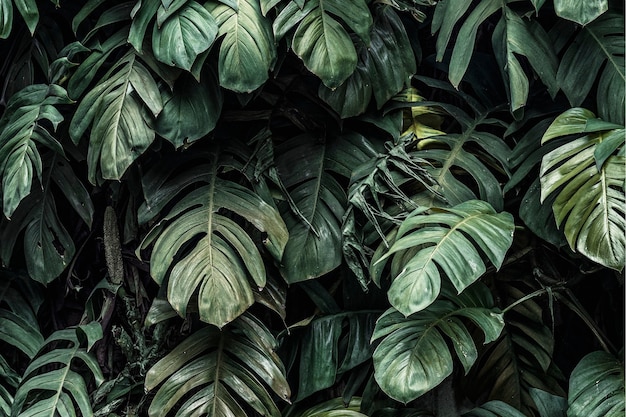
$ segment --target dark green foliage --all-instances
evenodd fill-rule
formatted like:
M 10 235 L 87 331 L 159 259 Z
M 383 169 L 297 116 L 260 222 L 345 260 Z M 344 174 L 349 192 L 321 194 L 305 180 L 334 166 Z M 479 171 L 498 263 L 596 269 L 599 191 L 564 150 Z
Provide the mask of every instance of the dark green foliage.
M 625 259 L 624 5 L 609 0 L 88 0 L 84 2 L 0 0 L 0 371 L 0 416 L 422 417 L 435 415 L 561 417 L 618 416 L 624 413 L 623 337 L 623 271 Z

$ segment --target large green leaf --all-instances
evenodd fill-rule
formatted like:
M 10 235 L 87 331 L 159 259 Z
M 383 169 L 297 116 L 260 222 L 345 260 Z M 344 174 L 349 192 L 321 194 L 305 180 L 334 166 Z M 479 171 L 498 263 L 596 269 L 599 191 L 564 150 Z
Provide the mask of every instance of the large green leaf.
M 265 235 L 263 242 L 276 258 L 280 259 L 288 238 L 287 229 L 277 210 L 254 191 L 219 175 L 222 167 L 229 163 L 229 155 L 216 147 L 210 153 L 197 155 L 196 160 L 179 159 L 178 164 L 166 163 L 167 168 L 159 166 L 144 176 L 144 191 L 147 200 L 139 209 L 140 223 L 151 221 L 167 204 L 173 204 L 166 213 L 161 213 L 160 220 L 147 235 L 141 245 L 140 250 L 153 246 L 150 258 L 152 276 L 159 285 L 167 285 L 167 299 L 180 315 L 185 315 L 192 296 L 198 291 L 198 308 L 201 320 L 222 327 L 243 313 L 255 301 L 249 278 L 260 288 L 264 287 L 266 280 L 264 261 L 253 239 L 243 227 L 225 213 L 231 213 L 240 216 Z M 181 171 L 179 164 L 186 164 Z
M 372 17 L 365 1 L 361 0 L 356 0 L 349 2 L 343 2 L 339 0 L 312 0 L 304 3 L 304 7 L 299 6 L 297 1 L 290 1 L 274 21 L 274 31 L 279 39 L 296 27 L 291 42 L 291 46 L 294 52 L 301 58 L 308 69 L 320 78 L 327 87 L 333 89 L 341 85 L 354 71 L 357 65 L 357 53 L 353 42 L 345 26 L 358 35 L 365 44 L 369 44 L 370 29 L 372 25 Z
M 602 351 L 598 351 L 589 354 L 582 359 L 572 372 L 569 384 L 567 417 L 584 417 L 617 416 L 624 415 L 625 411 L 624 364 L 612 355 Z
M 0 121 L 0 170 L 3 210 L 7 219 L 11 216 L 19 204 L 30 192 L 33 179 L 35 175 L 41 180 L 42 174 L 42 163 L 37 144 L 53 150 L 62 155 L 64 154 L 62 146 L 50 133 L 41 122 L 49 122 L 55 130 L 64 119 L 60 112 L 56 109 L 55 105 L 72 103 L 66 92 L 61 86 L 37 84 L 25 88 L 12 96 Z
M 218 31 L 217 23 L 213 17 L 204 7 L 192 0 L 188 2 L 165 20 L 161 26 L 154 25 L 152 40 L 152 46 L 155 58 L 164 63 L 188 70 L 190 70 L 199 55 L 210 48 L 214 41 Z
M 503 194 L 498 176 L 500 172 L 508 176 L 508 159 L 511 151 L 506 143 L 494 133 L 508 124 L 493 115 L 500 107 L 486 108 L 471 96 L 455 90 L 447 83 L 423 77 L 417 78 L 428 86 L 455 94 L 470 107 L 473 116 L 457 106 L 445 103 L 424 101 L 394 103 L 394 108 L 433 109 L 442 114 L 447 114 L 462 131 L 443 134 L 432 128 L 417 142 L 417 148 L 411 155 L 429 162 L 425 167 L 436 183 L 420 200 L 421 204 L 429 206 L 454 205 L 473 199 L 482 199 L 498 210 L 503 209 Z M 414 137 L 420 132 L 412 129 L 406 133 Z
M 555 0 L 554 5 L 556 13 L 559 17 L 573 21 L 584 26 L 592 22 L 597 18 L 608 10 L 609 4 L 609 0 Z
M 147 149 L 155 138 L 155 134 L 150 124 L 150 120 L 161 112 L 163 106 L 157 84 L 148 70 L 140 61 L 136 54 L 131 51 L 118 60 L 94 88 L 82 99 L 70 124 L 70 134 L 77 144 L 91 125 L 88 159 L 89 179 L 95 185 L 97 178 L 97 167 L 103 179 L 120 179 L 133 161 Z
M 342 175 L 348 177 L 355 162 L 355 156 L 362 156 L 352 152 L 352 148 L 363 145 L 362 137 L 356 134 L 333 138 L 322 141 L 309 134 L 303 134 L 290 139 L 275 148 L 275 161 L 278 174 L 294 207 L 284 203 L 283 215 L 289 229 L 289 238 L 281 264 L 281 272 L 286 280 L 290 283 L 316 278 L 333 270 L 341 263 L 342 257 L 341 222 L 345 212 L 346 200 L 345 192 L 337 179 Z
M 499 11 L 501 15 L 492 35 L 492 44 L 504 78 L 509 97 L 511 111 L 516 111 L 525 105 L 529 94 L 529 81 L 523 64 L 518 57 L 524 56 L 554 97 L 558 89 L 556 81 L 557 58 L 546 32 L 540 25 L 532 21 L 528 21 L 507 5 L 518 0 L 483 0 L 473 7 L 466 3 L 446 0 L 438 2 L 432 26 L 433 33 L 439 32 L 436 45 L 438 62 L 443 60 L 454 29 L 461 22 L 450 59 L 449 68 L 449 79 L 454 86 L 458 88 L 470 65 L 478 32 L 484 22 Z M 470 12 L 464 18 L 469 8 Z
M 415 60 L 406 31 L 397 13 L 390 6 L 383 6 L 376 9 L 373 26 L 371 31 L 369 44 L 361 46 L 358 51 L 359 59 L 356 69 L 348 79 L 338 87 L 333 89 L 320 85 L 319 96 L 332 106 L 343 118 L 355 116 L 366 111 L 373 94 L 379 109 L 408 83 L 411 77 L 416 71 Z
M 94 342 L 102 338 L 102 331 L 99 323 L 92 323 L 73 329 L 60 330 L 54 333 L 44 342 L 48 345 L 56 344 L 55 348 L 36 357 L 25 370 L 23 379 L 15 395 L 11 416 L 27 416 L 54 417 L 58 415 L 75 415 L 78 409 L 83 416 L 93 415 L 85 376 L 93 376 L 97 387 L 104 379 L 96 358 L 88 352 Z M 74 370 L 71 365 L 76 365 L 76 361 L 80 363 L 81 372 Z M 82 347 L 81 339 L 86 340 L 88 346 Z
M 534 299 L 527 299 L 504 314 L 505 327 L 498 339 L 479 350 L 479 358 L 476 364 L 464 382 L 465 388 L 472 399 L 498 400 L 509 404 L 527 415 L 534 415 L 535 403 L 531 390 L 538 388 L 544 391 L 554 392 L 564 395 L 554 372 L 553 358 L 555 341 L 554 336 L 543 320 L 547 313 Z M 504 270 L 497 275 L 492 292 L 502 305 L 511 305 L 536 289 L 523 282 L 531 282 L 528 277 L 522 275 L 518 278 L 514 275 L 517 271 L 513 267 Z
M 376 380 L 385 393 L 394 399 L 406 403 L 417 398 L 440 384 L 453 370 L 453 359 L 444 335 L 451 341 L 457 356 L 467 373 L 477 358 L 476 346 L 465 323 L 461 318 L 469 319 L 485 333 L 485 344 L 497 339 L 504 325 L 501 312 L 494 307 L 490 291 L 482 284 L 478 283 L 457 296 L 453 295 L 451 290 L 446 298 L 437 301 L 424 310 L 407 317 L 393 308 L 382 315 L 377 322 L 372 340 L 382 339 L 373 355 Z
M 62 190 L 71 207 L 87 225 L 91 226 L 94 208 L 90 196 L 67 162 L 62 159 L 57 153 L 44 159 L 42 181 L 18 207 L 11 220 L 3 219 L 0 223 L 0 240 L 4 243 L 0 248 L 0 257 L 5 264 L 9 264 L 15 244 L 24 230 L 24 254 L 29 275 L 34 279 L 45 284 L 55 279 L 71 261 L 75 252 L 75 247 L 67 229 L 61 222 L 57 213 L 55 198 L 56 190 L 52 187 L 57 187 Z
M 291 327 L 289 332 L 298 337 L 289 346 L 291 351 L 300 353 L 299 365 L 297 368 L 299 373 L 298 384 L 297 401 L 305 398 L 316 392 L 331 387 L 341 375 L 371 358 L 372 352 L 369 340 L 373 331 L 375 321 L 381 311 L 348 311 L 326 315 Z
M 487 270 L 481 252 L 487 257 L 496 268 L 500 267 L 507 251 L 512 244 L 514 227 L 513 217 L 506 212 L 498 213 L 487 203 L 479 200 L 471 200 L 448 209 L 434 209 L 428 214 L 425 208 L 417 209 L 393 232 L 389 249 L 382 243 L 374 255 L 370 269 L 373 281 L 380 285 L 385 264 L 391 258 L 391 275 L 392 283 L 388 293 L 389 300 L 396 309 L 406 316 L 420 311 L 432 304 L 440 293 L 443 272 L 459 293 L 478 279 Z
M 176 82 L 172 91 L 166 87 L 162 88 L 163 98 L 163 109 L 156 119 L 155 131 L 170 142 L 177 148 L 188 145 L 204 136 L 214 129 L 221 113 L 223 98 L 215 75 L 208 71 L 203 73 L 199 83 L 188 74 L 181 75 Z
M 544 156 L 541 168 L 541 197 L 543 201 L 550 195 L 557 195 L 553 207 L 557 225 L 562 226 L 570 247 L 594 261 L 606 266 L 620 271 L 624 268 L 626 239 L 626 221 L 623 215 L 626 168 L 623 154 L 625 131 L 623 127 L 604 122 L 595 118 L 594 114 L 587 110 L 579 108 L 573 108 L 560 115 L 551 125 L 542 138 L 542 143 L 546 143 L 556 138 L 568 135 L 579 135 Z
M 575 37 L 563 56 L 558 69 L 557 78 L 560 88 L 564 91 L 572 106 L 580 106 L 598 79 L 596 100 L 599 117 L 612 123 L 624 124 L 625 90 L 626 79 L 624 65 L 624 19 L 623 14 L 608 12 L 603 15 L 582 29 Z M 584 61 L 585 71 L 579 68 Z M 597 4 L 597 0 L 584 3 Z
M 6 307 L 0 307 L 0 339 L 22 352 L 32 359 L 42 346 L 44 341 L 37 318 L 37 314 L 43 300 L 37 284 L 20 276 L 12 276 L 7 273 L 1 273 L 2 279 L 0 283 L 0 305 L 6 304 Z
M 289 400 L 290 390 L 284 375 L 283 365 L 274 351 L 278 345 L 271 334 L 260 321 L 249 315 L 243 315 L 224 329 L 209 326 L 196 331 L 150 369 L 146 377 L 145 386 L 147 390 L 152 390 L 161 385 L 151 402 L 148 412 L 150 417 L 166 416 L 177 404 L 183 401 L 176 415 L 181 417 L 202 415 L 243 417 L 249 415 L 242 407 L 243 403 L 262 416 L 280 417 L 280 413 L 272 397 L 266 388 L 267 386 L 283 400 Z M 193 395 L 182 398 L 192 390 Z
M 261 12 L 259 0 L 235 0 L 229 5 L 214 0 L 210 0 L 204 5 L 215 18 L 219 26 L 219 37 L 223 37 L 220 47 L 219 56 L 219 80 L 222 87 L 238 92 L 250 92 L 261 86 L 268 78 L 268 71 L 273 67 L 276 57 L 276 49 L 270 21 Z
M 558 61 L 547 33 L 537 22 L 525 20 L 510 8 L 505 6 L 503 10 L 503 15 L 493 32 L 492 41 L 496 58 L 501 68 L 510 99 L 510 109 L 512 113 L 526 105 L 529 92 L 529 80 L 518 57 L 524 56 L 548 88 L 550 94 L 553 98 L 558 90 L 556 76 Z

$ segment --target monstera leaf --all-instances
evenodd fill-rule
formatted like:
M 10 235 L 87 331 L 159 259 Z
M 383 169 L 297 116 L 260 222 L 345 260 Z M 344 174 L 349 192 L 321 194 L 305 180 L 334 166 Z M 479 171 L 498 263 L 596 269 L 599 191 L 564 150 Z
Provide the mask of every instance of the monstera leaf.
M 625 235 L 626 221 L 623 216 L 625 180 L 626 175 L 624 152 L 625 131 L 623 127 L 597 119 L 592 112 L 578 107 L 565 112 L 554 121 L 543 136 L 542 143 L 548 143 L 556 138 L 568 135 L 579 136 L 568 141 L 543 157 L 541 168 L 541 195 L 542 201 L 554 194 L 556 198 L 552 206 L 557 224 L 562 227 L 570 247 L 594 261 L 603 265 L 620 271 L 624 268 L 626 239 Z
M 291 327 L 289 331 L 301 336 L 296 343 L 291 343 L 289 351 L 294 353 L 300 352 L 299 368 L 300 372 L 298 386 L 297 401 L 301 400 L 318 391 L 331 387 L 342 374 L 353 369 L 371 358 L 372 352 L 369 341 L 373 331 L 375 320 L 381 312 L 367 311 L 348 311 L 323 316 Z
M 484 22 L 497 12 L 501 12 L 501 16 L 492 36 L 495 55 L 502 69 L 510 100 L 511 112 L 525 106 L 529 91 L 529 82 L 523 66 L 518 57 L 524 56 L 554 96 L 557 91 L 556 78 L 557 58 L 546 32 L 537 24 L 525 20 L 515 11 L 506 5 L 516 0 L 508 0 L 504 2 L 492 0 L 481 0 L 464 19 L 463 17 L 471 6 L 465 2 L 442 1 L 438 3 L 433 18 L 432 29 L 433 33 L 438 32 L 436 47 L 438 61 L 443 60 L 449 41 L 457 25 L 461 22 L 451 55 L 449 67 L 449 80 L 457 88 L 467 71 L 473 54 L 478 30 Z
M 5 264 L 9 264 L 16 242 L 24 230 L 24 254 L 29 275 L 34 279 L 45 284 L 55 279 L 73 259 L 75 247 L 69 232 L 61 222 L 58 215 L 54 187 L 62 189 L 71 207 L 87 225 L 91 226 L 94 209 L 90 196 L 67 162 L 55 153 L 44 158 L 42 180 L 28 197 L 24 199 L 10 220 L 4 219 L 0 222 L 0 240 L 4 243 L 0 248 L 0 257 Z
M 134 52 L 130 51 L 117 61 L 96 86 L 82 99 L 70 124 L 70 134 L 76 144 L 80 141 L 87 129 L 91 126 L 88 157 L 89 179 L 95 185 L 97 167 L 103 179 L 120 179 L 135 159 L 145 151 L 155 138 L 155 134 L 150 124 L 150 119 L 157 116 L 161 111 L 163 106 L 157 84 L 148 70 L 141 62 Z
M 375 370 L 375 379 L 383 390 L 392 398 L 405 403 L 417 398 L 440 384 L 453 370 L 453 359 L 444 336 L 450 339 L 457 355 L 467 374 L 477 357 L 476 346 L 465 323 L 461 318 L 469 319 L 485 333 L 484 343 L 488 343 L 498 338 L 504 325 L 501 312 L 493 306 L 491 294 L 484 284 L 477 283 L 459 295 L 453 295 L 453 291 L 447 290 L 448 296 L 434 303 L 424 310 L 407 317 L 395 309 L 390 309 L 378 319 L 372 340 L 382 339 L 373 355 Z
M 178 148 L 188 145 L 204 136 L 214 129 L 221 113 L 223 99 L 216 77 L 213 73 L 208 71 L 203 73 L 200 82 L 196 81 L 191 75 L 184 74 L 179 77 L 171 91 L 168 87 L 161 88 L 164 103 L 162 112 L 158 115 L 155 126 L 156 132 Z
M 339 0 L 312 0 L 304 3 L 303 7 L 296 1 L 290 1 L 276 18 L 273 25 L 276 36 L 279 40 L 296 26 L 291 42 L 291 46 L 293 50 L 302 60 L 307 68 L 321 79 L 326 87 L 333 89 L 341 85 L 354 71 L 357 65 L 357 52 L 349 33 L 341 22 L 358 35 L 365 44 L 369 44 L 372 19 L 368 6 L 364 0 L 357 0 L 349 2 L 343 2 Z
M 572 106 L 580 106 L 598 80 L 596 99 L 599 117 L 610 122 L 624 124 L 625 82 L 626 82 L 624 56 L 624 23 L 623 14 L 612 12 L 607 12 L 580 30 L 564 54 L 558 69 L 557 78 L 560 88 L 564 91 Z M 580 67 L 581 61 L 585 61 L 585 70 L 581 72 Z M 583 3 L 598 4 L 597 0 Z
M 6 217 L 10 217 L 20 203 L 30 192 L 33 179 L 35 175 L 41 180 L 42 176 L 42 161 L 37 144 L 53 150 L 62 155 L 64 154 L 62 146 L 50 133 L 46 128 L 45 124 L 50 123 L 55 130 L 64 119 L 60 112 L 56 109 L 55 105 L 72 103 L 66 92 L 61 86 L 36 84 L 29 86 L 12 96 L 0 121 L 0 170 L 3 210 Z
M 24 372 L 24 376 L 17 390 L 12 407 L 12 416 L 35 416 L 76 415 L 78 410 L 84 416 L 93 415 L 85 378 L 93 376 L 96 386 L 100 385 L 104 379 L 96 358 L 88 352 L 95 342 L 102 338 L 102 330 L 99 323 L 93 323 L 72 329 L 60 330 L 54 333 L 45 341 L 46 345 L 56 344 L 55 348 L 36 357 Z M 72 368 L 78 368 L 77 362 L 81 363 L 80 372 Z
M 309 134 L 293 137 L 275 148 L 275 163 L 279 177 L 288 194 L 292 206 L 284 205 L 283 215 L 289 229 L 289 238 L 283 258 L 281 272 L 289 283 L 315 278 L 331 271 L 341 263 L 342 253 L 341 225 L 346 205 L 346 194 L 338 180 L 340 177 L 349 178 L 354 168 L 368 158 L 369 142 L 360 134 L 347 134 L 340 137 L 330 138 L 323 142 Z
M 281 415 L 266 386 L 284 400 L 288 400 L 290 395 L 289 387 L 284 375 L 283 365 L 274 351 L 278 345 L 269 330 L 259 321 L 250 315 L 243 315 L 223 329 L 211 326 L 196 331 L 150 369 L 146 377 L 145 386 L 147 390 L 152 390 L 161 385 L 151 402 L 148 412 L 150 417 L 160 417 L 168 415 L 172 408 L 183 401 L 176 416 L 208 415 L 217 416 L 247 416 L 244 406 L 249 407 L 261 416 L 277 417 Z M 182 398 L 192 390 L 194 395 Z
M 225 88 L 238 92 L 250 92 L 261 86 L 268 78 L 268 71 L 273 67 L 276 57 L 276 49 L 270 21 L 262 15 L 259 0 L 233 0 L 227 4 L 212 0 L 204 5 L 219 24 L 219 32 L 218 37 L 223 37 L 220 47 L 218 64 L 220 85 Z
M 160 25 L 154 25 L 152 40 L 152 46 L 155 58 L 164 63 L 185 69 L 189 71 L 200 54 L 208 50 L 215 40 L 218 30 L 218 25 L 214 18 L 204 7 L 192 0 L 173 13 Z
M 479 350 L 479 359 L 466 379 L 465 385 L 471 398 L 476 399 L 480 397 L 489 400 L 499 400 L 509 404 L 527 415 L 534 415 L 535 403 L 532 392 L 535 388 L 564 395 L 554 368 L 553 357 L 555 340 L 551 330 L 544 323 L 545 310 L 534 299 L 528 299 L 504 313 L 505 328 L 497 340 Z M 523 275 L 519 281 L 508 280 L 516 273 L 510 268 L 501 272 L 495 281 L 494 293 L 503 305 L 511 305 L 531 293 L 534 288 L 524 283 Z
M 423 77 L 416 77 L 428 86 L 448 92 L 460 98 L 472 112 L 473 116 L 455 105 L 420 100 L 412 103 L 398 102 L 392 107 L 397 108 L 416 108 L 435 109 L 443 115 L 448 114 L 461 128 L 461 132 L 449 132 L 443 135 L 434 135 L 432 130 L 419 141 L 413 155 L 429 162 L 425 167 L 436 183 L 426 196 L 429 201 L 422 201 L 422 205 L 458 204 L 468 200 L 480 198 L 499 210 L 503 209 L 503 197 L 500 181 L 494 173 L 501 172 L 508 176 L 508 159 L 511 151 L 506 143 L 493 132 L 508 124 L 493 114 L 501 107 L 486 108 L 470 95 L 455 90 L 446 83 Z M 408 133 L 417 135 L 418 131 Z M 469 186 L 472 182 L 476 186 Z
M 487 270 L 481 252 L 498 268 L 502 265 L 505 255 L 512 243 L 514 227 L 513 217 L 506 212 L 498 213 L 487 203 L 477 200 L 471 200 L 448 209 L 435 209 L 428 213 L 426 208 L 418 208 L 396 229 L 391 232 L 390 247 L 381 244 L 373 257 L 370 269 L 373 281 L 379 285 L 385 264 L 392 257 L 391 268 L 392 284 L 388 291 L 388 297 L 393 307 L 406 316 L 420 311 L 432 304 L 440 293 L 442 283 L 441 270 L 459 293 L 478 279 Z
M 583 417 L 617 416 L 625 414 L 624 364 L 611 355 L 602 351 L 598 351 L 589 354 L 582 359 L 572 372 L 569 385 L 567 417 Z
M 359 58 L 356 69 L 348 79 L 338 87 L 334 89 L 321 85 L 319 91 L 320 97 L 328 103 L 344 118 L 355 116 L 365 112 L 373 95 L 379 109 L 408 83 L 411 77 L 416 71 L 415 60 L 406 31 L 397 13 L 390 7 L 383 6 L 376 9 L 374 23 L 370 35 L 370 43 L 359 48 Z
M 198 307 L 201 320 L 222 327 L 243 313 L 255 301 L 249 278 L 260 288 L 264 287 L 266 280 L 264 261 L 253 239 L 243 227 L 232 219 L 228 213 L 240 216 L 265 235 L 263 242 L 273 255 L 280 260 L 288 237 L 287 229 L 276 208 L 252 190 L 234 181 L 222 177 L 218 174 L 230 161 L 229 155 L 217 147 L 207 154 L 200 154 L 193 160 L 179 160 L 187 168 L 183 169 L 177 164 L 165 163 L 144 176 L 144 191 L 147 201 L 139 208 L 139 220 L 144 224 L 153 219 L 166 205 L 171 204 L 167 212 L 161 214 L 159 221 L 146 236 L 140 247 L 144 249 L 153 246 L 150 259 L 152 277 L 160 285 L 167 285 L 167 299 L 180 315 L 184 316 L 192 296 L 198 291 Z

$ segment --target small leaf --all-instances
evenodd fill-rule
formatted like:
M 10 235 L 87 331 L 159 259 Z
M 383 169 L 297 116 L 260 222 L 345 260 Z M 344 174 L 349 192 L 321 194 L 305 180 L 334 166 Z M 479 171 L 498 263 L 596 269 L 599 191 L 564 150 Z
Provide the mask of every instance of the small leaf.
M 554 5 L 556 13 L 560 18 L 571 20 L 584 26 L 590 23 L 602 14 L 608 10 L 608 0 L 554 0 Z

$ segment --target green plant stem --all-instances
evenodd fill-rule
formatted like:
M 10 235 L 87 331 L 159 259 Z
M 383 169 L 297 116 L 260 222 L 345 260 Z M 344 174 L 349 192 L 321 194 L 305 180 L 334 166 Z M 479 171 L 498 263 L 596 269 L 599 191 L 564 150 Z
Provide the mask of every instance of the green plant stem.
M 565 289 L 565 286 L 560 285 L 553 287 L 546 287 L 535 291 L 517 300 L 502 310 L 503 314 L 505 314 L 509 311 L 514 308 L 518 305 L 523 303 L 531 299 L 542 295 L 547 293 L 551 293 L 557 290 Z

